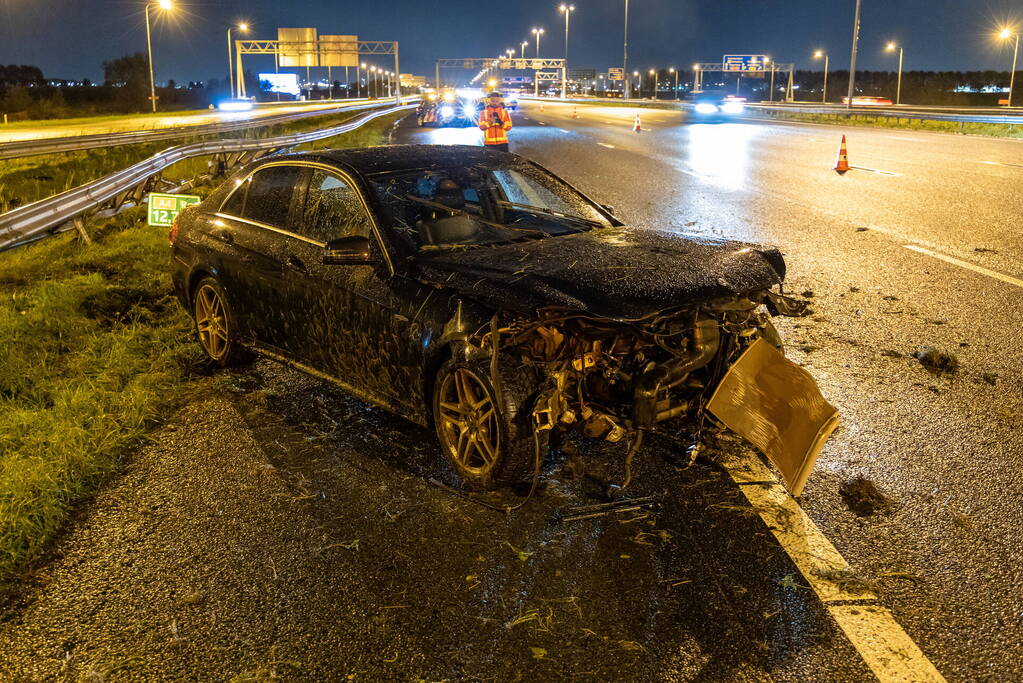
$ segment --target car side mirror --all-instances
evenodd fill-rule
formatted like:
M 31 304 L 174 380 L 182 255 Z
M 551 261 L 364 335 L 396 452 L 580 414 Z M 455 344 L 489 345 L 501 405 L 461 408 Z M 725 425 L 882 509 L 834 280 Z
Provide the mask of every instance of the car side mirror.
M 366 264 L 372 262 L 372 258 L 370 254 L 370 241 L 367 237 L 352 236 L 333 240 L 326 245 L 323 256 L 323 263 L 327 265 L 351 265 Z
M 611 216 L 615 216 L 615 210 L 614 206 L 605 204 L 600 204 L 601 208 Z

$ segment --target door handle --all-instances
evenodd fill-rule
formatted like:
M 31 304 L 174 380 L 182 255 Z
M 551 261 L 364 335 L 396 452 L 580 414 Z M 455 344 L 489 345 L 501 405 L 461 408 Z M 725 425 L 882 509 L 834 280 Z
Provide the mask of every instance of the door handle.
M 294 256 L 288 256 L 284 264 L 290 269 L 305 274 L 309 271 L 300 259 Z

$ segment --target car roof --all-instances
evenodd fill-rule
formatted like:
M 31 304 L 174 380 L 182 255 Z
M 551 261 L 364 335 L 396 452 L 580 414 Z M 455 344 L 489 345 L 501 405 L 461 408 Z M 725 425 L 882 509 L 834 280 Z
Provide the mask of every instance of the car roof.
M 374 147 L 330 150 L 320 150 L 315 152 L 286 155 L 275 159 L 322 161 L 343 164 L 366 176 L 431 168 L 446 168 L 472 166 L 504 168 L 520 160 L 518 156 L 478 146 L 458 145 L 387 145 Z

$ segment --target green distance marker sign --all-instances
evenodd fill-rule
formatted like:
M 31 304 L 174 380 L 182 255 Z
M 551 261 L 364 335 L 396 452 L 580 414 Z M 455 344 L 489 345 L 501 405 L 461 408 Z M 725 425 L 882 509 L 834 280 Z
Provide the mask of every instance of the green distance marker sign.
M 198 203 L 202 200 L 199 196 L 155 193 L 150 193 L 148 199 L 148 225 L 154 226 L 170 227 L 177 216 L 184 208 Z

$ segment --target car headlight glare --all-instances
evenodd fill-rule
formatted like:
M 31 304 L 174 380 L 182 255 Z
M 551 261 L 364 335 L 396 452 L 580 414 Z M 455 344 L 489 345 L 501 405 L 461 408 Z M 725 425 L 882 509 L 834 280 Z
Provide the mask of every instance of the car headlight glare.
M 448 118 L 452 117 L 454 114 L 454 108 L 448 105 L 441 107 L 440 112 L 443 117 Z
M 713 114 L 718 112 L 718 108 L 714 105 L 709 103 L 696 103 L 695 109 L 697 113 L 704 114 Z
M 722 112 L 729 114 L 738 114 L 744 112 L 744 105 L 739 102 L 726 102 L 722 107 Z

